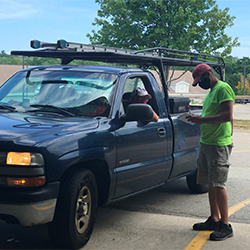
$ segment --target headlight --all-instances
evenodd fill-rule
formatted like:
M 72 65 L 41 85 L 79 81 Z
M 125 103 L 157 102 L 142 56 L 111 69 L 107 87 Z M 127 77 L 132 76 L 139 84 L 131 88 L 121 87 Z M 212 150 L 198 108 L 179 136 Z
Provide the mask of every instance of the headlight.
M 6 160 L 6 164 L 8 165 L 12 165 L 31 166 L 42 166 L 44 165 L 44 161 L 42 155 L 38 153 L 22 152 L 8 152 Z
M 0 173 L 0 186 L 17 187 L 38 187 L 43 185 L 46 183 L 45 170 L 44 158 L 43 158 L 42 154 L 38 153 L 24 152 L 0 152 L 0 166 L 1 164 Z

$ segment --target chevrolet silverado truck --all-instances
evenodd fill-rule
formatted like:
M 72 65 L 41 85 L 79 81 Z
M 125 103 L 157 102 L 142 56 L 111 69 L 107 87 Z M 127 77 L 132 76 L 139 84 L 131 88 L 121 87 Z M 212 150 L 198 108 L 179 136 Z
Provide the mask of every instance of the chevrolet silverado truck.
M 168 181 L 183 177 L 187 178 L 187 184 L 191 191 L 198 193 L 207 192 L 207 187 L 196 184 L 197 159 L 201 132 L 199 126 L 189 124 L 178 119 L 178 115 L 190 111 L 189 98 L 169 98 L 168 93 L 168 85 L 166 79 L 166 69 L 171 66 L 192 67 L 202 62 L 209 63 L 223 80 L 224 64 L 222 59 L 214 56 L 208 61 L 209 55 L 173 50 L 165 48 L 154 48 L 150 50 L 136 51 L 67 42 L 59 39 L 56 43 L 43 43 L 34 39 L 30 44 L 34 50 L 26 51 L 11 51 L 12 55 L 59 58 L 63 64 L 55 66 L 37 66 L 23 69 L 14 75 L 1 86 L 0 92 L 0 219 L 10 223 L 19 223 L 24 226 L 47 224 L 51 241 L 58 247 L 78 249 L 85 245 L 90 237 L 95 223 L 97 208 L 163 185 Z M 138 87 L 145 88 L 152 97 L 147 104 L 130 104 L 125 111 L 124 100 L 129 100 L 133 90 Z M 74 65 L 68 64 L 75 59 L 79 60 L 104 62 L 105 66 Z M 162 82 L 158 83 L 149 69 L 153 67 L 157 68 Z M 159 122 L 149 122 L 153 115 L 153 110 L 159 115 Z M 191 111 L 201 115 L 201 109 L 195 109 Z M 132 67 L 127 67 L 123 65 L 137 65 Z

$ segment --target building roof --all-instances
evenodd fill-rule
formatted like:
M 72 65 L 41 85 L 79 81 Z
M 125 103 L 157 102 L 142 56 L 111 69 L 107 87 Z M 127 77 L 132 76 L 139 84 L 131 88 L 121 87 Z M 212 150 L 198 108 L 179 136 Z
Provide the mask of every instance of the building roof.
M 171 77 L 171 85 L 174 85 L 180 82 L 185 82 L 189 84 L 189 95 L 195 95 L 199 96 L 199 95 L 203 96 L 209 91 L 203 89 L 198 86 L 194 87 L 192 86 L 193 80 L 192 74 L 190 71 L 178 70 L 174 70 L 174 73 L 171 69 L 169 72 L 169 80 Z M 151 71 L 155 77 L 158 83 L 159 81 L 160 83 L 160 78 L 157 72 L 155 71 Z M 179 95 L 182 93 L 177 93 L 171 88 L 169 88 L 169 95 Z M 187 93 L 183 93 L 183 95 L 187 95 Z M 173 72 L 173 76 L 172 74 Z
M 0 86 L 6 81 L 13 75 L 17 72 L 21 70 L 22 69 L 22 65 L 0 65 Z

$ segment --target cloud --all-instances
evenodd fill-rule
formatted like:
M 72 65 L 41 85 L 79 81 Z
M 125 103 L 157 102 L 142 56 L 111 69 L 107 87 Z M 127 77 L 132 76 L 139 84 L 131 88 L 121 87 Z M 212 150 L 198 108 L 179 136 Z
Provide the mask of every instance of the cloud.
M 1 20 L 8 19 L 17 19 L 30 18 L 30 16 L 35 14 L 39 11 L 35 8 L 35 5 L 30 1 L 26 1 L 26 3 L 21 3 L 20 1 L 14 0 L 0 0 L 0 7 L 1 5 L 0 14 L 0 18 Z

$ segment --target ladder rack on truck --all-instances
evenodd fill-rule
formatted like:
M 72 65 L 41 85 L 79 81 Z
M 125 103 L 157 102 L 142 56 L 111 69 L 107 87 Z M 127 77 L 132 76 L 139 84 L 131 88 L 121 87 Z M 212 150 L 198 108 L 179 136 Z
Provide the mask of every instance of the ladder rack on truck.
M 163 88 L 164 88 L 165 95 L 168 99 L 168 90 L 164 67 L 173 66 L 195 66 L 201 63 L 206 63 L 218 73 L 221 80 L 224 80 L 225 66 L 224 60 L 220 57 L 206 54 L 191 52 L 160 47 L 156 47 L 137 51 L 110 47 L 105 46 L 93 45 L 70 42 L 63 40 L 59 40 L 55 43 L 41 42 L 37 40 L 32 40 L 30 44 L 33 49 L 37 49 L 39 50 L 25 51 L 11 51 L 11 55 L 18 55 L 31 57 L 35 57 L 58 58 L 62 60 L 60 64 L 65 65 L 74 60 L 98 61 L 100 62 L 136 65 L 143 67 L 157 66 L 158 67 Z
M 76 59 L 78 60 L 99 61 L 111 63 L 131 64 L 143 66 L 158 66 L 160 61 L 164 66 L 195 66 L 201 63 L 206 63 L 215 69 L 215 71 L 223 76 L 225 63 L 221 57 L 212 55 L 199 53 L 180 50 L 176 50 L 162 47 L 156 47 L 137 51 L 103 46 L 68 42 L 64 40 L 58 40 L 57 43 L 46 43 L 35 40 L 31 40 L 31 47 L 35 49 L 39 49 L 41 50 L 25 51 L 12 51 L 11 55 L 18 55 L 38 57 L 57 58 L 62 59 L 62 64 L 67 64 Z

